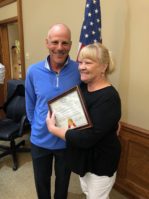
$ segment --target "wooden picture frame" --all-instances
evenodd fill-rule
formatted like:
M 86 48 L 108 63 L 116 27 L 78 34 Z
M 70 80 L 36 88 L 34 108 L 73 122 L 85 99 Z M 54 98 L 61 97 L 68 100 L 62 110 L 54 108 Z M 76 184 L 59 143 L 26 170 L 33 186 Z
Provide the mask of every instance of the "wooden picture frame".
M 85 102 L 82 95 L 80 88 L 77 86 L 74 87 L 60 95 L 48 101 L 48 104 L 50 111 L 55 113 L 56 121 L 56 125 L 59 127 L 64 127 L 70 129 L 83 129 L 92 127 L 92 123 L 87 110 L 86 107 Z

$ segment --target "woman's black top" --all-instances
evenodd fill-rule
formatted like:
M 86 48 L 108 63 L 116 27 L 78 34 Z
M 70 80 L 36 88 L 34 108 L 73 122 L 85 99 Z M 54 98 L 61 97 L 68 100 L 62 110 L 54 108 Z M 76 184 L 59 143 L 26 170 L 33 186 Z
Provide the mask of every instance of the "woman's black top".
M 66 162 L 68 167 L 75 173 L 81 175 L 79 176 L 84 176 L 86 172 L 90 172 L 100 176 L 104 176 L 103 175 L 111 177 L 117 169 L 120 157 L 121 148 L 119 140 L 117 133 L 118 123 L 121 117 L 121 103 L 119 95 L 115 88 L 113 86 L 109 86 L 99 90 L 92 92 L 88 92 L 86 84 L 81 83 L 80 87 L 85 100 L 88 111 L 93 124 L 93 127 L 87 129 L 79 130 L 72 129 L 67 131 L 65 136 L 66 140 L 67 147 L 66 154 Z

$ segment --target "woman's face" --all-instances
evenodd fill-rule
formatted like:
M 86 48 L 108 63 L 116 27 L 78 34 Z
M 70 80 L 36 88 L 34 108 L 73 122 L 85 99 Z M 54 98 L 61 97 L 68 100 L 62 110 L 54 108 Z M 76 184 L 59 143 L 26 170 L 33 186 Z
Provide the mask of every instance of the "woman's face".
M 81 79 L 83 82 L 88 83 L 92 83 L 97 80 L 101 78 L 101 74 L 102 74 L 104 68 L 102 64 L 101 64 L 97 61 L 92 60 L 88 58 L 85 58 L 79 61 L 79 68 Z

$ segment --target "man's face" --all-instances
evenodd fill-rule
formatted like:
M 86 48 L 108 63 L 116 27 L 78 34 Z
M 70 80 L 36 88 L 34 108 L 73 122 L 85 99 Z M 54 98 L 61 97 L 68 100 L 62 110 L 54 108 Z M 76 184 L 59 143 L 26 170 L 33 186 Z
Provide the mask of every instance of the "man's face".
M 46 41 L 47 48 L 49 49 L 50 57 L 50 61 L 51 65 L 58 66 L 58 67 L 62 67 L 64 64 L 71 48 L 71 42 L 69 38 L 69 36 L 66 31 L 63 31 L 59 32 L 53 32 L 53 33 L 49 35 L 48 39 Z

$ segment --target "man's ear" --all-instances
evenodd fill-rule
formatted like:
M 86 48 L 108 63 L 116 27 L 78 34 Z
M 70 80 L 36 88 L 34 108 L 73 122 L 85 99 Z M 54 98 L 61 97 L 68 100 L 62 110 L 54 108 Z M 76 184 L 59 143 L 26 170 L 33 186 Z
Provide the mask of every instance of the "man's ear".
M 48 49 L 49 42 L 47 38 L 45 40 L 45 44 Z

